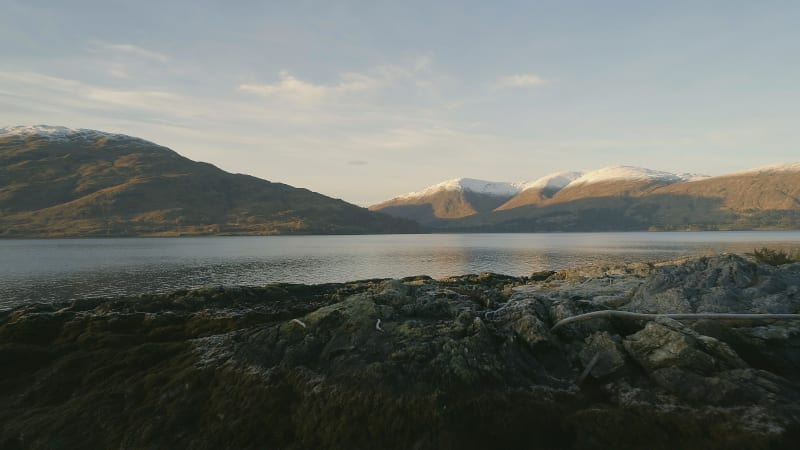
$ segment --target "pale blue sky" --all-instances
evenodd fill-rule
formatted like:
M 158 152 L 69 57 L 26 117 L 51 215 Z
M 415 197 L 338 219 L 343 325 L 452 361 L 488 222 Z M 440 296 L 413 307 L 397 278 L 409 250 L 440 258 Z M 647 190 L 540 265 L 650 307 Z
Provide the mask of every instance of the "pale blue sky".
M 44 123 L 125 133 L 153 140 L 191 158 L 213 163 L 224 169 L 308 188 L 364 206 L 447 179 L 463 176 L 498 181 L 527 181 L 552 172 L 626 164 L 676 172 L 697 172 L 716 175 L 767 164 L 800 160 L 800 2 L 792 1 L 643 2 L 639 1 L 414 2 L 384 1 L 335 2 L 327 1 L 74 1 L 0 0 L 0 126 Z

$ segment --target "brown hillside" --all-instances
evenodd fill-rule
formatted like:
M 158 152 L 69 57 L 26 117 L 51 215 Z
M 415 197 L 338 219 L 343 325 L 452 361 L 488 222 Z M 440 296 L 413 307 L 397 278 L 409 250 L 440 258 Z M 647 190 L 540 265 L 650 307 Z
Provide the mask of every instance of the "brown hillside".
M 457 219 L 490 212 L 507 201 L 508 197 L 483 194 L 468 191 L 442 190 L 429 195 L 411 198 L 397 198 L 369 207 L 373 211 L 380 211 L 395 216 L 414 220 L 424 224 L 431 223 L 444 219 Z
M 541 207 L 571 202 L 588 198 L 620 197 L 629 197 L 646 195 L 665 184 L 660 182 L 633 180 L 614 180 L 608 181 L 569 185 L 553 193 L 537 188 L 527 189 L 495 209 L 499 212 L 527 206 L 537 206 Z
M 776 172 L 764 172 L 736 174 L 711 178 L 703 180 L 670 185 L 659 189 L 657 193 L 687 195 L 705 198 L 717 198 L 722 200 L 722 206 L 728 209 L 736 211 L 761 210 L 788 210 L 800 208 L 800 172 L 780 171 Z
M 192 161 L 164 147 L 137 138 L 86 131 L 58 139 L 39 135 L 0 135 L 0 237 L 50 237 L 220 234 L 351 233 L 419 232 L 419 227 L 414 223 L 380 214 L 313 192 L 244 175 L 227 173 L 210 164 Z
M 431 195 L 409 199 L 394 199 L 375 205 L 368 207 L 373 211 L 381 211 L 390 208 L 412 206 L 420 206 L 429 205 L 429 209 L 436 218 L 444 218 L 451 219 L 469 216 L 477 213 L 476 209 L 471 205 L 464 195 L 463 191 L 444 190 Z
M 526 189 L 503 204 L 496 208 L 497 211 L 510 210 L 518 207 L 534 205 L 537 206 L 545 204 L 551 197 L 551 193 L 540 188 L 532 188 L 530 189 Z
M 648 194 L 660 187 L 664 186 L 664 183 L 659 182 L 636 180 L 612 180 L 608 181 L 572 185 L 569 185 L 556 193 L 552 198 L 550 203 L 559 203 L 572 201 L 589 198 L 612 197 L 634 197 Z

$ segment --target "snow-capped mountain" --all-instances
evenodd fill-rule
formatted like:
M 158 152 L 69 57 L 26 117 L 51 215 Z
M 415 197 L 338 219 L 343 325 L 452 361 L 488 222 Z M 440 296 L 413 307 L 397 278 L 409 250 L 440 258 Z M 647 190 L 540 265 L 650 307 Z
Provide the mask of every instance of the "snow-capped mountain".
M 561 189 L 548 200 L 549 203 L 569 202 L 584 198 L 594 198 L 620 196 L 635 197 L 645 195 L 662 186 L 685 182 L 699 177 L 694 175 L 681 175 L 673 173 L 645 168 L 619 165 L 606 167 L 585 172 L 579 177 Z M 518 206 L 524 206 L 517 201 Z
M 763 227 L 786 228 L 800 228 L 800 163 L 785 163 L 765 166 L 716 177 L 690 173 L 675 173 L 630 166 L 610 166 L 594 170 L 553 173 L 530 182 L 512 183 L 483 182 L 479 184 L 453 180 L 395 198 L 370 208 L 401 217 L 410 218 L 435 227 L 454 227 L 461 230 L 504 231 L 580 230 L 614 230 L 660 228 L 665 229 L 714 229 L 725 227 L 746 229 Z
M 533 189 L 545 191 L 551 195 L 558 191 L 567 187 L 574 187 L 579 185 L 615 181 L 633 181 L 671 183 L 706 178 L 706 176 L 693 174 L 675 174 L 668 172 L 630 166 L 611 166 L 591 171 L 568 171 L 549 174 L 535 180 L 526 182 L 502 182 L 488 181 L 470 178 L 458 178 L 445 181 L 414 192 L 405 193 L 391 199 L 391 201 L 413 201 L 430 196 L 443 191 L 467 192 L 498 197 L 512 197 L 525 191 Z
M 524 183 L 496 182 L 467 178 L 458 178 L 445 181 L 428 187 L 420 191 L 403 194 L 394 199 L 411 199 L 425 197 L 441 191 L 451 191 L 470 192 L 480 194 L 495 196 L 513 196 L 520 192 L 523 188 Z
M 591 188 L 596 189 L 612 190 L 619 187 L 630 193 L 634 189 L 640 186 L 659 185 L 685 181 L 696 176 L 684 175 L 630 166 L 611 166 L 591 171 L 568 171 L 549 174 L 532 181 L 524 182 L 497 182 L 466 178 L 452 179 L 433 185 L 421 190 L 400 195 L 370 208 L 374 210 L 402 207 L 404 214 L 409 212 L 408 205 L 430 205 L 429 212 L 432 208 L 431 219 L 442 218 L 458 218 L 491 211 L 495 209 L 504 210 L 529 205 L 538 205 L 548 202 L 554 202 L 561 191 L 582 195 L 593 195 L 584 191 Z M 413 215 L 415 220 L 424 220 L 421 216 Z M 464 193 L 471 198 L 465 198 Z
M 571 171 L 569 172 L 560 172 L 549 174 L 531 182 L 525 183 L 522 191 L 497 208 L 499 210 L 513 209 L 521 206 L 541 204 L 549 200 L 552 196 L 584 175 L 584 171 Z
M 576 179 L 569 183 L 573 187 L 578 185 L 622 180 L 629 181 L 638 181 L 657 182 L 672 183 L 686 180 L 679 175 L 668 172 L 661 171 L 631 166 L 612 166 L 586 172 Z
M 546 175 L 534 181 L 523 184 L 523 190 L 534 189 L 552 190 L 556 191 L 565 187 L 569 184 L 584 175 L 584 172 L 580 171 L 570 171 L 568 172 L 559 172 Z
M 426 223 L 443 218 L 452 219 L 465 217 L 476 214 L 490 212 L 522 191 L 525 183 L 501 182 L 496 182 L 467 178 L 459 178 L 445 181 L 418 191 L 403 194 L 381 203 L 371 206 L 369 210 L 380 210 L 384 212 Z

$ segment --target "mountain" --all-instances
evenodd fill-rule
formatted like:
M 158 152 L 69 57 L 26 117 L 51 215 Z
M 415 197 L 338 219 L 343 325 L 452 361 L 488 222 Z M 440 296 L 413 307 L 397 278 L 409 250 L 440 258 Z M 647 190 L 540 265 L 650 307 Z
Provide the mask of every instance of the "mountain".
M 743 212 L 750 211 L 779 210 L 790 210 L 800 208 L 800 163 L 789 163 L 759 167 L 726 175 L 698 180 L 688 183 L 678 184 L 664 188 L 660 192 L 664 194 L 683 195 L 723 199 L 722 206 L 730 210 Z
M 167 148 L 139 138 L 91 130 L 44 126 L 0 128 L 0 237 L 153 236 L 200 235 L 337 234 L 419 232 L 420 228 L 416 223 L 378 213 L 304 189 L 267 181 L 246 175 L 228 173 L 210 164 L 190 160 Z
M 540 205 L 545 203 L 561 190 L 580 177 L 585 173 L 578 171 L 573 172 L 560 172 L 547 175 L 529 183 L 522 184 L 522 189 L 519 193 L 497 208 L 497 210 L 505 210 L 527 205 Z
M 489 211 L 477 211 L 454 218 L 438 217 L 420 222 L 442 230 L 455 231 L 585 231 L 701 229 L 795 229 L 800 227 L 800 163 L 790 163 L 762 167 L 716 177 L 693 174 L 678 174 L 628 166 L 613 166 L 586 172 L 561 172 L 543 177 L 533 182 L 511 184 L 520 187 L 519 193 Z M 371 208 L 401 217 L 402 196 L 395 199 L 394 209 L 388 210 L 376 205 Z M 426 200 L 416 197 L 417 203 Z
M 612 166 L 586 172 L 564 172 L 550 175 L 531 184 L 531 186 L 497 209 L 506 210 L 528 205 L 546 205 L 588 198 L 619 196 L 640 196 L 666 185 L 690 180 L 704 178 L 700 175 L 686 174 L 680 175 L 650 169 L 628 166 Z M 546 181 L 545 188 L 538 188 Z
M 689 179 L 688 175 L 683 176 L 659 171 L 628 166 L 614 166 L 591 171 L 574 171 L 553 173 L 531 182 L 518 182 L 514 183 L 494 182 L 465 178 L 450 180 L 431 186 L 420 191 L 401 195 L 370 207 L 374 211 L 379 211 L 432 225 L 448 223 L 448 219 L 462 219 L 477 215 L 481 216 L 495 212 L 512 210 L 527 206 L 545 206 L 584 198 L 642 194 L 653 188 Z
M 388 214 L 413 220 L 423 223 L 436 223 L 443 219 L 457 219 L 477 214 L 487 213 L 502 205 L 519 193 L 523 188 L 523 184 L 495 182 L 466 178 L 460 178 L 443 182 L 429 187 L 421 191 L 408 193 L 369 207 L 373 211 L 380 211 Z

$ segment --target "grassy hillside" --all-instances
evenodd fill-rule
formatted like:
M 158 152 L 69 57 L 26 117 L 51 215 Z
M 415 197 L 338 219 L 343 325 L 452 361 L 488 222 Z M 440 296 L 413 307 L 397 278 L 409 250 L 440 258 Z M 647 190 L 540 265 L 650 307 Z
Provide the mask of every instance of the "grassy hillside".
M 93 132 L 73 133 L 61 139 L 38 135 L 0 135 L 0 236 L 7 237 L 160 236 L 227 234 L 261 235 L 278 234 L 338 234 L 419 232 L 419 226 L 413 222 L 370 211 L 317 193 L 244 175 L 227 173 L 210 164 L 192 161 L 167 148 L 137 138 Z
M 672 193 L 653 193 L 641 197 L 625 196 L 593 197 L 540 206 L 533 205 L 472 216 L 460 220 L 442 221 L 436 225 L 440 230 L 457 231 L 505 232 L 578 231 L 704 230 L 745 230 L 800 229 L 800 208 L 786 209 L 735 209 L 726 207 L 724 198 Z
M 425 225 L 435 226 L 448 223 L 448 219 L 459 219 L 475 215 L 488 213 L 507 201 L 508 197 L 488 195 L 465 191 L 443 190 L 430 195 L 412 199 L 394 199 L 369 207 L 373 211 L 379 211 L 397 217 L 413 220 Z

